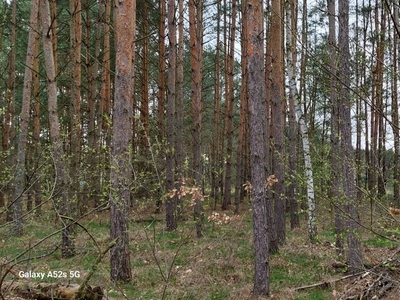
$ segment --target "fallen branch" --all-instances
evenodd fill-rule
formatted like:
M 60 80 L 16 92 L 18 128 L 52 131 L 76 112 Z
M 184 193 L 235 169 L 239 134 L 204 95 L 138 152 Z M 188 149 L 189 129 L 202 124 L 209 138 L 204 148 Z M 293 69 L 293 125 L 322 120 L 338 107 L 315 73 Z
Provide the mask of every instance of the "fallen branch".
M 326 281 L 320 282 L 305 286 L 295 288 L 294 291 L 296 292 L 305 290 L 313 288 L 327 288 L 329 287 L 334 283 L 351 278 L 355 277 L 364 273 L 364 271 L 362 272 L 360 272 L 335 279 Z
M 85 299 L 89 286 L 87 285 L 90 279 L 97 269 L 97 265 L 101 262 L 106 253 L 113 247 L 116 245 L 118 238 L 109 243 L 107 247 L 100 252 L 96 260 L 93 264 L 90 271 L 85 277 L 77 292 L 76 293 L 75 299 Z M 103 293 L 101 289 L 102 288 L 98 289 L 94 292 L 99 295 L 100 298 L 97 299 L 102 299 Z M 89 291 L 90 293 L 90 288 Z

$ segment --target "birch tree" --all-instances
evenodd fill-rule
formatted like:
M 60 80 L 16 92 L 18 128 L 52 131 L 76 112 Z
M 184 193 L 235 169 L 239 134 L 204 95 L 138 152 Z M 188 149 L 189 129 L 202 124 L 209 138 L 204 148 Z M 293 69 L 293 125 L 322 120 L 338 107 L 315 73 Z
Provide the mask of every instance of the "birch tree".
M 302 141 L 304 157 L 307 192 L 308 216 L 308 234 L 309 238 L 312 243 L 316 242 L 317 228 L 316 229 L 315 202 L 315 197 L 313 177 L 313 170 L 312 166 L 310 145 L 307 125 L 299 101 L 299 95 L 297 89 L 297 82 L 295 69 L 296 62 L 294 58 L 295 56 L 296 48 L 293 44 L 293 39 L 292 35 L 295 34 L 290 25 L 294 23 L 288 21 L 292 19 L 291 15 L 293 12 L 289 10 L 286 24 L 287 28 L 287 38 L 286 43 L 288 51 L 286 56 L 290 98 L 293 99 L 293 104 L 300 130 Z

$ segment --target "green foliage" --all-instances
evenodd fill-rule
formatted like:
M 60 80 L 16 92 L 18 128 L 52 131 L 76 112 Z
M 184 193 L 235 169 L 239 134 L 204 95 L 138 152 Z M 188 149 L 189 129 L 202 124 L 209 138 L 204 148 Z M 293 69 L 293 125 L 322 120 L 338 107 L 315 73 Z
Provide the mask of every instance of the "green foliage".
M 296 300 L 325 300 L 334 299 L 334 297 L 328 293 L 324 291 L 318 290 L 305 294 L 306 293 L 301 293 L 306 295 L 302 296 L 299 296 L 294 299 Z
M 374 237 L 371 238 L 364 241 L 364 244 L 370 246 L 381 248 L 390 248 L 397 247 L 399 244 L 399 242 L 388 239 L 387 238 L 374 236 Z

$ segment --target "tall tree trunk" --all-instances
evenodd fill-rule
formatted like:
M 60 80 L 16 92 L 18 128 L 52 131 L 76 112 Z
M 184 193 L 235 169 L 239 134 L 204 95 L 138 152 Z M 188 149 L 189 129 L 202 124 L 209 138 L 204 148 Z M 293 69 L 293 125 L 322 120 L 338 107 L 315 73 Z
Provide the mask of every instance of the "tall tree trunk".
M 252 182 L 253 210 L 253 229 L 255 254 L 254 259 L 255 273 L 253 294 L 258 295 L 268 295 L 270 291 L 269 286 L 269 248 L 267 220 L 267 210 L 270 209 L 267 205 L 267 196 L 265 186 L 267 176 L 265 163 L 267 162 L 265 127 L 265 84 L 264 61 L 263 28 L 263 8 L 262 1 L 254 0 L 248 0 L 245 8 L 247 33 L 248 33 L 247 39 L 248 45 L 247 51 L 248 63 L 247 68 L 248 78 L 249 122 L 251 169 Z
M 118 239 L 116 244 L 111 251 L 110 264 L 110 274 L 113 281 L 129 282 L 132 276 L 130 262 L 129 237 L 128 229 L 129 227 L 129 213 L 131 193 L 130 188 L 132 180 L 131 155 L 132 135 L 133 104 L 132 100 L 133 84 L 132 74 L 134 70 L 133 57 L 135 49 L 134 40 L 136 16 L 136 0 L 121 0 L 115 3 L 116 58 L 115 74 L 115 87 L 113 111 L 111 169 L 110 217 L 111 221 L 110 236 L 111 240 Z
M 146 156 L 149 151 L 149 135 L 150 131 L 149 108 L 149 62 L 150 57 L 149 46 L 149 10 L 147 1 L 144 1 L 141 5 L 142 24 L 141 27 L 142 36 L 141 40 L 142 46 L 142 52 L 141 59 L 142 57 L 141 74 L 141 92 L 140 113 L 139 136 L 139 150 L 140 154 Z
M 378 170 L 377 175 L 377 193 L 378 199 L 382 199 L 386 195 L 385 186 L 386 165 L 385 162 L 385 136 L 384 119 L 385 111 L 384 94 L 384 60 L 386 37 L 385 39 L 386 31 L 386 8 L 382 6 L 384 5 L 382 0 L 380 5 L 377 4 L 376 26 L 379 26 L 379 30 L 376 31 L 377 37 L 377 54 L 375 70 L 373 70 L 373 86 L 375 83 L 375 90 L 376 104 L 375 110 L 376 114 L 375 120 L 378 128 L 377 131 L 377 168 L 374 170 Z M 380 13 L 378 17 L 379 7 L 380 9 Z
M 398 76 L 399 66 L 400 65 L 398 53 L 399 51 L 399 36 L 397 30 L 394 30 L 393 33 L 393 72 L 391 86 L 392 84 L 392 121 L 393 123 L 392 128 L 394 135 L 394 154 L 393 177 L 393 203 L 397 206 L 395 207 L 400 207 L 400 134 L 398 129 L 400 124 L 399 123 L 398 86 L 399 74 Z M 399 29 L 399 8 L 393 4 L 393 14 L 394 24 L 395 28 Z
M 341 169 L 340 165 L 341 155 L 341 148 L 339 142 L 339 108 L 340 104 L 337 98 L 337 75 L 338 69 L 337 65 L 336 40 L 336 0 L 328 0 L 329 37 L 328 38 L 330 61 L 329 59 L 330 81 L 330 102 L 332 103 L 331 118 L 331 143 L 332 153 L 331 160 L 332 172 L 331 176 L 332 188 L 331 192 L 335 215 L 335 227 L 336 239 L 335 243 L 337 254 L 342 256 L 343 252 L 343 232 L 344 228 L 343 217 L 343 204 L 341 200 L 341 196 L 342 192 L 340 188 L 342 185 Z
M 181 188 L 183 183 L 184 171 L 183 169 L 184 165 L 184 151 L 183 147 L 184 141 L 183 137 L 184 123 L 184 46 L 184 0 L 178 0 L 178 11 L 179 15 L 178 24 L 178 32 L 179 36 L 178 40 L 177 59 L 177 69 L 176 102 L 176 169 L 177 181 L 176 189 L 179 191 Z M 177 216 L 180 220 L 183 215 L 183 201 L 182 197 L 178 197 L 177 202 Z
M 362 160 L 364 150 L 362 146 L 363 132 L 362 124 L 363 116 L 363 111 L 362 82 L 361 84 L 362 76 L 362 66 L 366 64 L 362 61 L 362 57 L 360 47 L 360 31 L 359 14 L 356 14 L 355 25 L 355 38 L 354 36 L 356 58 L 355 61 L 355 84 L 357 89 L 355 94 L 356 110 L 356 147 L 355 151 L 356 167 L 356 183 L 357 187 L 361 187 L 363 179 L 363 165 L 365 165 Z M 361 188 L 357 188 L 357 200 L 360 204 L 363 197 L 364 192 Z M 359 4 L 358 0 L 355 3 L 355 11 L 359 11 Z
M 220 66 L 221 38 L 220 28 L 221 6 L 221 1 L 217 2 L 216 22 L 217 20 L 216 37 L 216 46 L 214 64 L 215 65 L 214 74 L 215 81 L 214 85 L 213 118 L 213 141 L 211 153 L 211 160 L 212 164 L 211 173 L 211 196 L 214 201 L 214 209 L 216 209 L 217 203 L 219 198 L 221 194 L 222 185 L 221 178 L 221 161 L 220 157 L 221 151 L 220 143 L 221 138 L 220 133 L 220 82 L 221 70 Z
M 24 85 L 22 99 L 22 107 L 20 117 L 20 123 L 19 130 L 17 160 L 13 209 L 14 221 L 13 234 L 20 237 L 23 233 L 22 204 L 23 194 L 25 190 L 26 166 L 26 156 L 28 136 L 28 127 L 30 107 L 30 102 L 32 91 L 33 73 L 35 56 L 36 43 L 37 41 L 36 36 L 38 32 L 38 0 L 34 0 L 31 4 L 30 27 L 28 41 L 26 61 L 24 76 Z
M 111 32 L 111 8 L 112 2 L 109 0 L 102 0 L 104 7 L 104 17 L 102 20 L 104 33 L 103 34 L 104 37 L 102 53 L 103 51 L 103 57 L 101 69 L 101 76 L 100 97 L 97 118 L 97 141 L 98 153 L 102 154 L 100 158 L 100 166 L 104 163 L 104 167 L 100 172 L 102 175 L 100 188 L 105 189 L 99 194 L 105 195 L 109 194 L 108 187 L 110 186 L 109 181 L 109 177 L 110 171 L 108 161 L 110 153 L 109 151 L 110 147 L 110 115 L 111 93 L 111 46 L 110 42 L 111 38 L 110 36 Z M 95 206 L 101 205 L 103 199 L 99 198 Z M 107 144 L 107 148 L 103 146 Z
M 34 100 L 33 115 L 33 156 L 31 179 L 33 182 L 33 191 L 35 203 L 35 209 L 36 215 L 41 215 L 41 191 L 41 187 L 40 176 L 37 171 L 39 168 L 40 163 L 39 159 L 41 150 L 40 139 L 40 100 L 39 77 L 39 63 L 40 45 L 39 41 L 40 37 L 39 32 L 39 26 L 35 38 L 36 39 L 35 44 L 34 55 L 35 57 L 33 65 L 33 96 Z M 37 24 L 38 27 L 38 21 Z
M 193 123 L 192 127 L 193 149 L 193 178 L 197 189 L 201 186 L 202 176 L 201 151 L 202 110 L 202 1 L 189 0 L 189 21 L 191 64 L 191 79 L 192 84 L 191 88 L 192 100 L 192 115 Z M 195 199 L 194 214 L 196 225 L 196 229 L 197 237 L 202 237 L 202 199 Z
M 286 29 L 287 65 L 289 85 L 290 90 L 289 94 L 289 156 L 288 160 L 289 166 L 288 175 L 290 180 L 290 184 L 287 188 L 287 194 L 289 206 L 291 228 L 293 229 L 300 226 L 298 210 L 297 193 L 298 188 L 297 181 L 297 172 L 296 168 L 297 164 L 297 149 L 298 141 L 297 143 L 298 126 L 296 120 L 295 102 L 299 101 L 299 97 L 297 89 L 297 75 L 295 72 L 295 68 L 297 64 L 296 38 L 297 32 L 297 0 L 291 0 L 286 3 Z
M 99 69 L 100 49 L 104 14 L 105 10 L 104 3 L 100 1 L 99 5 L 96 25 L 94 29 L 92 23 L 87 21 L 86 24 L 86 36 L 85 40 L 86 46 L 86 72 L 88 89 L 87 92 L 87 108 L 88 152 L 87 150 L 88 169 L 91 175 L 88 181 L 88 191 L 87 189 L 88 202 L 96 207 L 100 203 L 99 199 L 100 193 L 100 184 L 101 176 L 99 171 L 101 170 L 100 155 L 99 138 L 96 134 L 96 100 L 99 99 Z M 90 8 L 91 0 L 86 0 L 86 17 L 89 21 Z M 92 36 L 92 32 L 95 28 L 95 32 L 94 55 L 91 51 L 92 46 L 91 42 Z
M 78 208 L 82 213 L 84 210 L 83 205 L 85 205 L 80 198 L 80 180 L 79 175 L 81 156 L 81 91 L 81 56 L 82 34 L 81 14 L 82 10 L 81 0 L 70 0 L 70 10 L 71 14 L 70 31 L 70 46 L 71 56 L 70 69 L 71 91 L 71 106 L 70 110 L 71 120 L 71 143 L 70 147 L 71 153 L 71 160 L 70 175 L 71 179 L 70 192 L 70 197 L 72 197 L 77 205 L 74 211 Z
M 3 138 L 3 151 L 9 151 L 8 156 L 8 161 L 10 166 L 14 165 L 15 151 L 13 150 L 15 141 L 16 133 L 15 129 L 17 124 L 17 120 L 15 112 L 16 98 L 15 100 L 16 91 L 15 87 L 16 77 L 15 67 L 16 61 L 16 30 L 17 26 L 16 21 L 16 0 L 11 1 L 11 29 L 10 50 L 8 56 L 7 86 L 6 93 L 6 103 L 5 122 Z M 18 208 L 19 204 L 15 205 L 14 204 L 15 199 L 10 199 L 11 201 L 8 206 L 6 221 L 12 221 L 14 214 L 13 209 Z M 7 185 L 6 190 L 6 195 L 11 194 L 12 180 L 10 180 Z M 22 200 L 20 200 L 21 206 L 22 208 Z M 9 168 L 13 171 L 13 167 Z
M 176 85 L 176 65 L 177 43 L 176 30 L 177 30 L 175 13 L 176 9 L 175 2 L 174 0 L 168 0 L 167 16 L 168 24 L 168 35 L 169 41 L 168 45 L 169 49 L 168 58 L 167 81 L 167 87 L 168 91 L 167 96 L 166 121 L 166 140 L 167 144 L 166 155 L 166 190 L 169 192 L 173 190 L 175 186 L 175 121 Z M 165 205 L 166 207 L 166 220 L 167 230 L 173 230 L 177 228 L 176 211 L 176 204 L 177 196 L 173 195 L 172 197 L 167 197 Z
M 246 151 L 249 149 L 246 146 L 248 142 L 248 91 L 247 84 L 248 86 L 247 65 L 248 64 L 247 57 L 247 39 L 246 14 L 242 14 L 242 24 L 241 47 L 241 66 L 242 76 L 240 100 L 239 132 L 237 152 L 236 167 L 235 199 L 235 213 L 239 213 L 239 207 L 243 197 L 245 180 L 246 158 Z M 244 0 L 241 5 L 242 7 L 242 11 L 244 11 L 246 6 Z
M 50 0 L 50 21 L 51 19 L 50 27 L 52 39 L 53 54 L 54 60 L 54 68 L 57 75 L 58 69 L 58 49 L 57 28 L 57 0 Z
M 159 24 L 159 39 L 158 44 L 159 58 L 158 63 L 159 67 L 158 80 L 158 105 L 157 109 L 158 129 L 159 127 L 158 136 L 159 142 L 161 142 L 165 135 L 165 99 L 166 91 L 165 93 L 166 81 L 165 75 L 166 67 L 165 41 L 166 31 L 165 25 L 166 19 L 166 2 L 162 0 L 159 0 L 160 19 Z
M 379 130 L 381 107 L 381 98 L 382 92 L 380 89 L 380 74 L 382 70 L 383 61 L 379 60 L 383 54 L 383 50 L 380 37 L 379 15 L 379 1 L 376 1 L 374 11 L 374 30 L 375 40 L 377 44 L 376 47 L 372 47 L 372 57 L 378 57 L 374 60 L 372 60 L 375 64 L 372 74 L 371 99 L 372 107 L 370 117 L 370 139 L 368 179 L 368 187 L 371 197 L 371 215 L 375 200 L 378 194 L 379 162 L 378 156 Z
M 297 118 L 302 139 L 305 169 L 305 174 L 307 189 L 308 218 L 308 232 L 309 238 L 312 243 L 316 242 L 317 231 L 315 211 L 316 210 L 314 185 L 313 170 L 311 158 L 311 154 L 308 130 L 305 115 L 299 103 L 299 95 L 297 91 L 295 64 L 294 65 L 296 55 L 288 51 L 287 57 L 288 63 L 287 63 L 290 97 L 293 100 L 291 104 Z M 293 39 L 288 39 L 289 45 L 288 49 L 295 51 L 294 47 L 292 43 Z
M 0 112 L 0 116 L 1 120 L 0 125 L 0 134 L 2 146 L 1 150 L 3 155 L 8 150 L 4 149 L 5 136 L 5 132 L 6 126 L 8 126 L 6 123 L 6 116 L 5 112 Z M 3 207 L 6 203 L 5 204 L 7 197 L 5 192 L 6 186 L 7 185 L 4 185 L 0 191 L 0 207 Z M 0 51 L 2 51 L 3 47 L 3 35 L 5 26 L 4 22 L 0 24 Z M 6 169 L 7 163 L 6 161 L 2 161 L 2 162 L 0 166 L 4 171 Z M 2 98 L 1 101 L 1 105 L 5 105 L 5 104 Z M 5 174 L 1 174 L 1 179 L 3 180 Z
M 365 117 L 364 126 L 364 134 L 365 140 L 364 144 L 365 152 L 366 178 L 364 188 L 368 193 L 368 198 L 370 206 L 370 226 L 372 229 L 373 213 L 373 205 L 374 203 L 373 198 L 376 197 L 372 195 L 373 191 L 373 188 L 371 188 L 371 182 L 373 179 L 371 175 L 373 174 L 372 169 L 371 153 L 372 153 L 370 136 L 371 128 L 370 123 L 373 117 L 372 111 L 370 111 L 370 105 L 368 101 L 364 101 L 364 115 L 369 117 Z M 366 49 L 367 45 L 369 42 L 369 36 L 368 25 L 370 21 L 372 8 L 369 11 L 362 15 L 362 48 Z M 365 87 L 368 81 L 369 83 L 371 79 L 366 70 L 372 67 L 367 64 L 367 58 L 366 53 L 367 52 L 363 51 L 362 56 L 362 78 L 363 84 Z M 370 88 L 365 90 L 363 95 L 366 99 L 371 92 Z M 375 48 L 373 47 L 371 55 L 373 58 L 375 54 Z M 365 0 L 362 1 L 362 6 L 365 7 Z
M 226 54 L 225 73 L 225 82 L 226 86 L 225 89 L 226 93 L 225 102 L 225 140 L 226 138 L 225 178 L 223 198 L 222 209 L 227 210 L 231 202 L 232 174 L 233 148 L 234 124 L 233 125 L 234 111 L 234 59 L 236 24 L 236 17 L 237 5 L 236 0 L 232 0 L 231 14 L 228 45 Z
M 265 95 L 266 99 L 265 104 L 265 126 L 266 142 L 265 146 L 268 159 L 266 162 L 266 175 L 273 175 L 272 161 L 273 157 L 273 147 L 271 146 L 272 140 L 271 136 L 272 132 L 272 81 L 272 40 L 271 36 L 272 22 L 271 18 L 272 12 L 270 1 L 267 1 L 265 11 L 265 34 L 264 36 L 266 40 L 265 47 L 265 61 L 264 59 L 265 78 L 266 82 L 265 87 L 266 94 Z M 272 193 L 272 189 L 267 189 L 268 209 L 268 214 L 267 221 L 269 230 L 269 253 L 278 253 L 279 247 L 276 225 L 277 218 L 275 213 L 274 200 Z
M 272 165 L 272 171 L 278 180 L 278 183 L 274 185 L 273 192 L 274 203 L 275 209 L 274 214 L 276 218 L 276 226 L 277 240 L 281 245 L 285 240 L 285 160 L 284 133 L 285 135 L 284 124 L 285 106 L 283 94 L 283 75 L 282 26 L 283 22 L 282 5 L 282 0 L 273 0 L 271 6 L 271 30 L 270 34 L 271 52 L 272 67 L 271 78 L 271 125 Z
M 166 80 L 166 49 L 165 42 L 166 30 L 165 26 L 166 16 L 166 1 L 162 0 L 158 0 L 160 18 L 158 30 L 159 30 L 158 53 L 159 57 L 158 61 L 159 69 L 158 78 L 157 111 L 158 133 L 158 142 L 161 143 L 164 141 L 165 133 L 165 112 Z M 162 200 L 156 200 L 156 211 L 158 214 L 161 210 Z
M 62 235 L 62 245 L 61 249 L 63 257 L 70 257 L 74 255 L 75 249 L 72 237 L 70 213 L 70 208 L 71 204 L 68 198 L 67 190 L 68 182 L 67 173 L 65 169 L 66 165 L 62 141 L 60 133 L 60 127 L 57 104 L 57 91 L 56 74 L 55 70 L 53 41 L 51 27 L 50 10 L 48 1 L 40 1 L 40 17 L 42 22 L 43 34 L 43 48 L 44 52 L 48 94 L 48 101 L 49 129 L 53 152 L 55 174 L 56 178 L 56 187 L 61 190 L 61 199 L 56 204 L 59 216 L 63 224 Z
M 353 272 L 358 271 L 363 269 L 363 262 L 360 243 L 358 233 L 358 217 L 356 205 L 356 190 L 355 181 L 354 156 L 352 143 L 351 104 L 351 100 L 349 87 L 350 85 L 350 62 L 349 39 L 349 0 L 339 0 L 338 33 L 338 78 L 342 83 L 339 88 L 338 101 L 341 105 L 340 114 L 340 134 L 342 154 L 343 177 L 343 196 L 345 200 L 347 219 L 346 217 L 348 253 L 348 259 L 350 270 Z

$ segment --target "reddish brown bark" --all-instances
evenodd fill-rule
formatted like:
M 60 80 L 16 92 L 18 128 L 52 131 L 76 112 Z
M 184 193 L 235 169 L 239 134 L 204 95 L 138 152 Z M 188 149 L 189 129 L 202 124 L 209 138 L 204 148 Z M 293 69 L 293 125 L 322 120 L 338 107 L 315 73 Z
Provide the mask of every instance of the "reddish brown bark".
M 140 123 L 138 128 L 139 142 L 138 140 L 139 151 L 142 155 L 146 155 L 149 150 L 149 134 L 150 132 L 149 107 L 149 58 L 150 54 L 149 49 L 149 11 L 147 1 L 145 1 L 141 6 L 142 24 L 141 28 L 142 42 L 142 52 L 141 59 L 142 57 L 141 72 L 141 90 L 140 113 Z
M 191 74 L 192 84 L 191 88 L 192 98 L 192 117 L 193 123 L 192 128 L 193 148 L 193 178 L 195 181 L 196 186 L 200 187 L 202 178 L 201 151 L 202 110 L 202 5 L 201 1 L 189 0 L 189 20 L 190 42 L 191 64 L 192 73 Z M 194 207 L 194 214 L 196 222 L 196 227 L 197 237 L 202 237 L 202 203 L 200 199 L 197 199 Z
M 233 148 L 234 126 L 233 122 L 234 112 L 234 59 L 235 45 L 236 23 L 237 4 L 235 0 L 231 1 L 231 15 L 228 39 L 226 39 L 228 46 L 226 47 L 225 79 L 225 125 L 224 123 L 225 131 L 226 148 L 225 159 L 225 178 L 223 198 L 222 209 L 228 209 L 231 203 L 231 194 L 233 170 L 232 171 L 233 159 Z
M 160 19 L 159 28 L 159 40 L 158 44 L 159 58 L 158 63 L 159 67 L 158 80 L 158 101 L 157 105 L 158 133 L 158 137 L 159 141 L 162 141 L 165 135 L 165 99 L 166 93 L 165 89 L 166 85 L 166 70 L 165 37 L 165 33 L 166 9 L 165 0 L 159 0 Z
M 133 103 L 132 98 L 133 84 L 132 75 L 134 70 L 133 59 L 134 51 L 135 47 L 134 42 L 136 7 L 136 0 L 121 0 L 115 3 L 115 30 L 116 34 L 115 47 L 116 56 L 115 77 L 115 87 L 113 111 L 112 144 L 110 178 L 111 182 L 110 205 L 110 217 L 111 221 L 110 236 L 111 240 L 118 239 L 116 245 L 111 249 L 110 265 L 110 273 L 112 281 L 130 282 L 132 275 L 130 261 L 129 238 L 128 228 L 129 226 L 129 216 L 128 212 L 130 207 L 131 195 L 130 187 L 132 180 L 132 172 L 130 160 L 131 155 L 132 135 Z
M 165 113 L 166 91 L 166 49 L 165 42 L 166 28 L 165 24 L 166 20 L 166 4 L 164 0 L 159 0 L 159 6 L 160 20 L 158 30 L 159 30 L 158 53 L 159 57 L 158 60 L 159 70 L 158 77 L 157 110 L 158 133 L 157 138 L 160 143 L 164 140 L 165 134 Z M 162 200 L 156 200 L 156 212 L 161 212 Z
M 282 48 L 283 42 L 283 34 L 282 36 L 283 25 L 282 0 L 272 1 L 271 8 L 271 30 L 270 34 L 272 70 L 271 75 L 271 127 L 272 167 L 272 172 L 278 180 L 273 189 L 273 197 L 275 202 L 276 230 L 278 243 L 283 243 L 285 240 L 285 201 L 284 197 L 285 193 L 285 151 L 284 140 L 285 132 L 284 128 L 285 112 L 285 106 L 283 94 L 283 52 Z
M 168 57 L 167 82 L 168 93 L 167 93 L 166 124 L 166 139 L 167 143 L 166 156 L 166 191 L 172 191 L 175 186 L 175 172 L 176 168 L 175 161 L 175 133 L 176 91 L 176 50 L 177 43 L 176 30 L 177 30 L 175 13 L 176 9 L 175 2 L 174 0 L 168 0 L 168 9 L 167 13 L 168 27 L 169 49 Z M 166 220 L 167 230 L 173 230 L 177 228 L 176 209 L 176 196 L 166 198 Z

